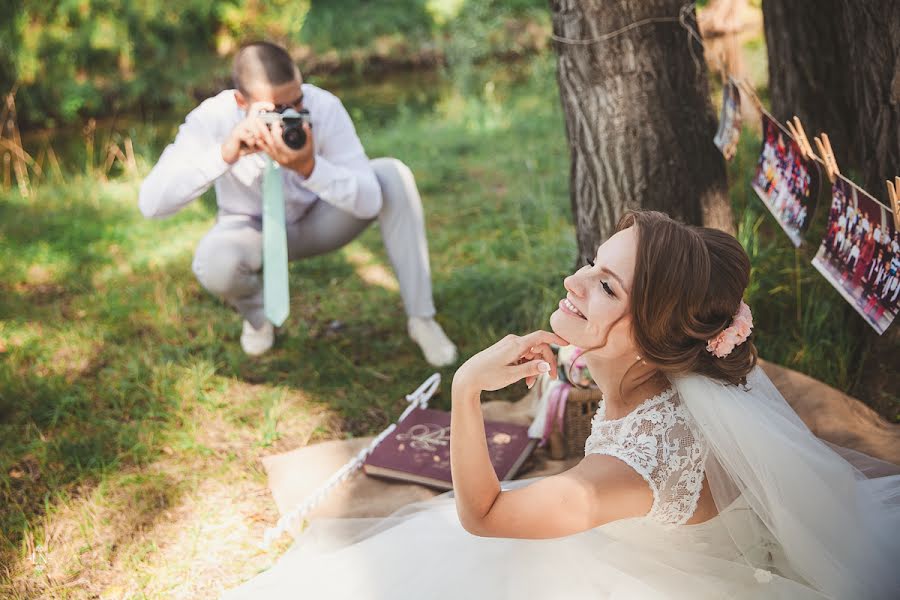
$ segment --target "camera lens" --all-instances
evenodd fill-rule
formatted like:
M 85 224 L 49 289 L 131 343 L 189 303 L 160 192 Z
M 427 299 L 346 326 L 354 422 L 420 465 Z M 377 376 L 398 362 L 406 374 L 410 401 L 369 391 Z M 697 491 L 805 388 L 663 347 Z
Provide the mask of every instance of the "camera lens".
M 292 149 L 297 150 L 301 148 L 305 145 L 307 137 L 305 131 L 298 125 L 291 126 L 286 126 L 283 131 L 283 139 L 286 145 Z

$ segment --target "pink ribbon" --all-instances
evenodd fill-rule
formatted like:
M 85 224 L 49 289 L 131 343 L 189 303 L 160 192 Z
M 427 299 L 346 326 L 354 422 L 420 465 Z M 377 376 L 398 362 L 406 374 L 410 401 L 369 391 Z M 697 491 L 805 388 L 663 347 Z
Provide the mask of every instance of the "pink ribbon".
M 567 400 L 571 387 L 568 383 L 560 382 L 551 389 L 547 405 L 543 436 L 538 446 L 544 447 L 548 441 L 551 434 L 554 429 L 562 432 L 562 424 Z

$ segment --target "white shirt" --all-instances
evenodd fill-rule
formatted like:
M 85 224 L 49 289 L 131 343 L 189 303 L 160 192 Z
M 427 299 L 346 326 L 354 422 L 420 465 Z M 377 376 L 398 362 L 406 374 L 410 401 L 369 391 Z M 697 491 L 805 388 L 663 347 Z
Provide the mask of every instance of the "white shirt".
M 233 90 L 226 90 L 206 100 L 188 114 L 173 143 L 168 146 L 141 186 L 138 206 L 145 217 L 164 217 L 174 214 L 215 184 L 219 215 L 247 215 L 260 218 L 262 213 L 262 184 L 267 156 L 262 152 L 242 157 L 230 166 L 222 157 L 221 148 L 233 129 L 246 115 L 237 105 Z M 305 82 L 302 86 L 303 104 L 310 112 L 315 153 L 315 167 L 308 179 L 288 168 L 282 168 L 286 222 L 291 223 L 301 219 L 316 200 L 320 199 L 359 218 L 366 219 L 377 217 L 382 205 L 381 190 L 349 115 L 339 99 L 331 93 Z

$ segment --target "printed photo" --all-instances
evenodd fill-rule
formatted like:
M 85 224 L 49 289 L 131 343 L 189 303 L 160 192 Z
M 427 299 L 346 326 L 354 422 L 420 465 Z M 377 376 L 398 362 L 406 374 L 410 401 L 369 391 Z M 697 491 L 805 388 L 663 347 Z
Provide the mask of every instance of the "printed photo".
M 799 147 L 787 131 L 780 126 L 770 115 L 763 113 L 763 145 L 756 173 L 751 184 L 753 188 L 786 233 L 794 245 L 798 248 L 802 243 L 803 237 L 812 219 L 820 184 L 820 176 L 818 168 L 814 161 L 805 159 Z
M 715 145 L 719 148 L 726 160 L 731 160 L 736 152 L 741 129 L 741 105 L 739 89 L 734 81 L 729 79 L 723 90 L 723 101 L 718 130 L 714 138 Z
M 864 191 L 840 176 L 832 187 L 832 198 L 825 235 L 812 263 L 880 335 L 888 328 L 897 315 L 900 296 L 900 234 L 895 228 L 891 212 Z

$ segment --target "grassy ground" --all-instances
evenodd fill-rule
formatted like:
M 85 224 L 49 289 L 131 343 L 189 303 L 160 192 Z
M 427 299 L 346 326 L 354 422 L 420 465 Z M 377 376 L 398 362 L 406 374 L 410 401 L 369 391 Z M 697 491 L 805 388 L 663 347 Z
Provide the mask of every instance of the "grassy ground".
M 189 269 L 193 246 L 213 222 L 212 204 L 200 201 L 168 221 L 145 221 L 136 210 L 138 180 L 126 177 L 104 184 L 85 176 L 39 186 L 29 201 L 7 192 L 0 202 L 0 341 L 0 461 L 2 593 L 14 597 L 210 597 L 270 564 L 280 548 L 265 554 L 254 546 L 275 516 L 258 457 L 318 440 L 367 433 L 382 428 L 402 410 L 405 395 L 431 372 L 406 334 L 404 313 L 375 227 L 340 253 L 291 265 L 293 312 L 273 352 L 258 360 L 246 359 L 238 345 L 240 318 L 200 288 Z M 507 101 L 497 91 L 478 98 L 450 95 L 427 117 L 402 117 L 390 127 L 361 133 L 370 156 L 395 155 L 407 161 L 416 174 L 426 206 L 436 301 L 448 333 L 468 356 L 503 334 L 545 324 L 575 251 L 565 181 L 566 163 L 562 120 L 555 103 L 545 101 L 554 91 L 533 88 Z M 545 63 L 533 81 L 553 81 Z
M 367 434 L 385 427 L 404 407 L 403 397 L 431 372 L 406 334 L 401 304 L 376 227 L 340 252 L 291 265 L 292 314 L 272 353 L 250 360 L 238 348 L 240 318 L 201 289 L 189 270 L 194 244 L 212 224 L 214 209 L 208 197 L 166 221 L 144 221 L 136 209 L 137 176 L 103 183 L 84 175 L 40 185 L 28 201 L 9 191 L 0 196 L 0 560 L 0 596 L 23 598 L 212 597 L 272 564 L 287 542 L 265 552 L 256 546 L 276 516 L 259 457 L 320 440 Z M 508 332 L 545 327 L 576 253 L 567 190 L 568 159 L 552 64 L 538 60 L 527 82 L 512 93 L 490 83 L 471 84 L 477 95 L 448 94 L 426 115 L 401 115 L 388 126 L 359 125 L 369 156 L 394 155 L 406 161 L 415 172 L 426 207 L 435 295 L 442 323 L 466 357 Z M 748 131 L 730 174 L 742 239 L 754 260 L 754 286 L 749 293 L 762 354 L 848 390 L 863 350 L 855 340 L 853 311 L 796 255 L 748 187 L 759 144 Z M 510 397 L 523 393 L 522 386 L 506 391 Z M 154 150 L 139 147 L 137 153 L 152 157 Z M 446 393 L 435 404 L 448 406 Z

